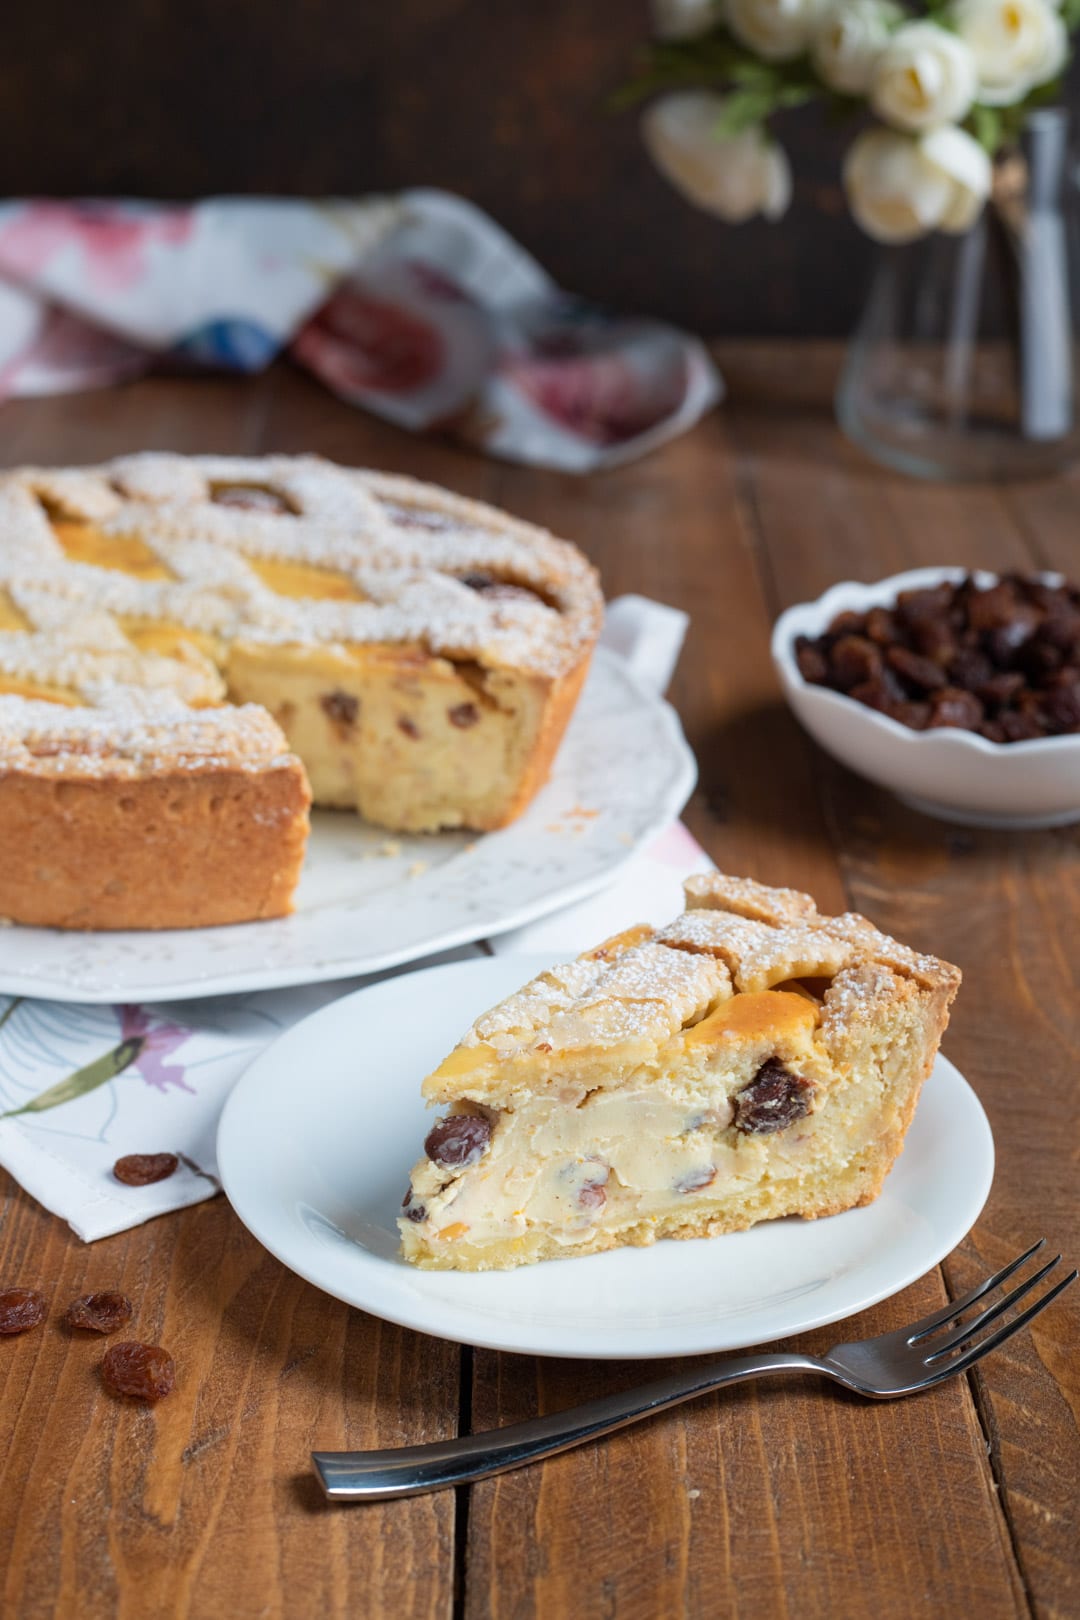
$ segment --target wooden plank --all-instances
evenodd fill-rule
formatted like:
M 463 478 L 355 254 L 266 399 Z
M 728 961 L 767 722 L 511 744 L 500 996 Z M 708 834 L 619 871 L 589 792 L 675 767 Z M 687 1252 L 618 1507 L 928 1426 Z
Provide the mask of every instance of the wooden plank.
M 0 1286 L 42 1286 L 55 1305 L 46 1328 L 0 1344 L 0 1612 L 34 1620 L 40 1616 L 133 1617 L 414 1615 L 444 1620 L 452 1608 L 455 1506 L 452 1494 L 344 1512 L 327 1506 L 309 1466 L 311 1448 L 391 1446 L 455 1433 L 459 1400 L 459 1350 L 355 1312 L 298 1280 L 250 1238 L 222 1198 L 87 1247 L 0 1174 Z M 141 447 L 256 452 L 277 390 L 301 383 L 286 372 L 259 381 L 150 379 L 126 389 L 3 407 L 0 416 L 5 460 L 88 461 Z M 133 1333 L 169 1347 L 178 1365 L 177 1390 L 153 1412 L 113 1401 L 98 1386 L 102 1341 L 64 1334 L 55 1319 L 78 1292 L 120 1286 L 137 1304 Z M 365 419 L 330 400 L 333 414 L 362 425 Z
M 1076 1061 L 1080 1046 L 1080 1006 L 1077 999 L 1078 832 L 992 833 L 959 828 L 923 817 L 818 755 L 818 774 L 835 823 L 844 874 L 856 904 L 884 928 L 960 963 L 966 976 L 945 1046 L 978 1091 L 993 1126 L 998 1160 L 994 1188 L 984 1215 L 944 1268 L 951 1293 L 958 1294 L 1044 1233 L 1072 1264 L 1080 1253 L 1080 1212 L 1077 1205 Z M 908 567 L 947 562 L 998 569 L 1058 566 L 1076 576 L 1074 530 L 1080 483 L 1075 476 L 1010 492 L 913 485 L 854 461 L 830 425 L 781 412 L 787 423 L 777 436 L 739 418 L 737 440 L 751 462 L 758 518 L 770 554 L 773 610 L 811 597 L 843 577 L 873 578 Z M 1080 1331 L 1080 1301 L 1070 1294 L 1027 1333 L 981 1365 L 974 1380 L 993 1471 L 1026 1592 L 1039 1615 L 1067 1615 L 1080 1608 L 1080 1578 L 1075 1539 L 1076 1479 L 1080 1456 L 1080 1370 L 1074 1350 Z
M 465 1613 L 472 1616 L 713 1616 L 908 1616 L 921 1607 L 947 1614 L 970 1604 L 989 1617 L 1026 1613 L 1004 1520 L 996 1506 L 982 1436 L 968 1389 L 948 1385 L 932 1398 L 877 1409 L 794 1381 L 730 1391 L 533 1469 L 476 1487 L 470 1507 Z M 635 588 L 688 609 L 694 621 L 673 694 L 703 769 L 689 823 L 722 867 L 813 889 L 823 905 L 843 907 L 845 895 L 829 834 L 814 790 L 810 750 L 778 700 L 767 651 L 767 612 L 759 577 L 766 539 L 754 521 L 756 484 L 730 446 L 731 424 L 715 417 L 689 436 L 640 464 L 582 486 L 541 473 L 503 473 L 502 494 L 515 508 L 573 534 L 601 564 L 609 594 Z M 545 1362 L 476 1352 L 471 1426 L 476 1430 L 551 1410 L 643 1378 L 642 1365 Z M 937 1273 L 843 1331 L 877 1333 L 929 1311 L 946 1296 Z M 807 1337 L 805 1345 L 823 1349 L 837 1337 L 827 1331 Z M 946 1525 L 964 1525 L 963 1538 L 941 1533 Z M 823 529 L 804 537 L 820 550 Z
M 446 1620 L 451 1605 L 454 1505 L 451 1494 L 345 1512 L 327 1507 L 308 1464 L 311 1447 L 394 1445 L 454 1433 L 458 1400 L 457 1349 L 383 1324 L 328 1298 L 287 1271 L 246 1232 L 221 1198 L 91 1246 L 84 1245 L 4 1177 L 0 1199 L 0 1280 L 44 1288 L 53 1306 L 43 1329 L 0 1344 L 0 1612 L 36 1620 L 38 1616 L 140 1616 L 409 1614 Z M 131 1334 L 167 1346 L 178 1364 L 178 1388 L 153 1411 L 120 1402 L 101 1391 L 97 1370 L 105 1342 L 64 1332 L 57 1322 L 68 1301 L 83 1291 L 114 1286 L 130 1294 L 137 1308 Z

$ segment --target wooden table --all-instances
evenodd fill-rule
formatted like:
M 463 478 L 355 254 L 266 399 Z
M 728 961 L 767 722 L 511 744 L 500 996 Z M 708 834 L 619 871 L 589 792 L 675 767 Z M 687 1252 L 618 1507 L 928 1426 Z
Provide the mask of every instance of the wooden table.
M 54 1327 L 0 1344 L 0 1611 L 13 1617 L 302 1616 L 695 1617 L 1078 1616 L 1077 1480 L 1080 1475 L 1080 1287 L 970 1376 L 917 1399 L 878 1407 L 804 1381 L 743 1386 L 473 1490 L 355 1508 L 327 1507 L 307 1463 L 309 1448 L 392 1446 L 525 1418 L 640 1379 L 641 1366 L 548 1361 L 470 1350 L 402 1331 L 328 1299 L 285 1270 L 248 1235 L 220 1198 L 87 1248 L 10 1182 L 0 1178 L 0 1279 L 43 1286 L 60 1301 L 88 1288 L 122 1286 L 181 1368 L 177 1392 L 155 1411 L 123 1407 L 98 1395 L 91 1357 Z M 588 481 L 493 463 L 380 426 L 284 367 L 257 381 L 151 380 L 111 392 L 3 407 L 4 460 L 89 461 L 142 446 L 246 453 L 307 450 L 417 474 L 499 503 L 579 540 L 600 565 L 609 594 L 637 590 L 689 609 L 694 622 L 672 692 L 702 769 L 687 821 L 722 869 L 811 890 L 826 910 L 853 906 L 905 940 L 958 961 L 966 974 L 946 1048 L 977 1088 L 991 1117 L 1000 1161 L 990 1203 L 973 1233 L 937 1272 L 850 1324 L 850 1336 L 879 1332 L 930 1310 L 1043 1234 L 1080 1258 L 1078 1203 L 1078 830 L 1001 836 L 946 826 L 911 813 L 817 753 L 781 704 L 766 645 L 776 611 L 837 581 L 945 561 L 994 568 L 1056 566 L 1078 577 L 1078 479 L 1011 489 L 928 487 L 881 475 L 838 438 L 823 387 L 833 356 L 791 349 L 726 353 L 735 401 L 678 442 L 624 470 Z M 836 1335 L 827 1329 L 800 1342 L 820 1350 Z

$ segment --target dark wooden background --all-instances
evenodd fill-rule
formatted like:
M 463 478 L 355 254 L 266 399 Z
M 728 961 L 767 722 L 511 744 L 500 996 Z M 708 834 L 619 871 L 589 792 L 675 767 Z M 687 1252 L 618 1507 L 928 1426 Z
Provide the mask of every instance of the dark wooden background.
M 0 195 L 131 194 L 180 198 L 214 192 L 354 193 L 428 183 L 460 192 L 490 211 L 568 287 L 620 307 L 662 314 L 711 334 L 845 334 L 855 318 L 873 249 L 846 217 L 837 178 L 844 137 L 812 112 L 784 122 L 782 138 L 795 159 L 797 195 L 784 224 L 727 227 L 681 202 L 653 172 L 638 139 L 636 114 L 609 115 L 605 99 L 625 76 L 648 26 L 645 0 L 168 0 L 40 0 L 5 11 L 0 89 Z

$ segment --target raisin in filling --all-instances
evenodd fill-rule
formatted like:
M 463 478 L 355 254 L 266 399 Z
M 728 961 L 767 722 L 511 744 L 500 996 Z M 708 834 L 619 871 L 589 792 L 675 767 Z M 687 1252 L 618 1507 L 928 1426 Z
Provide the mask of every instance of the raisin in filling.
M 753 1080 L 734 1097 L 735 1127 L 746 1134 L 770 1134 L 781 1130 L 810 1112 L 813 1083 L 789 1071 L 775 1058 L 766 1062 L 758 1071 Z
M 428 1134 L 424 1145 L 427 1156 L 438 1168 L 460 1170 L 478 1162 L 489 1146 L 492 1132 L 490 1123 L 482 1116 L 464 1114 L 450 1116 L 437 1122 Z

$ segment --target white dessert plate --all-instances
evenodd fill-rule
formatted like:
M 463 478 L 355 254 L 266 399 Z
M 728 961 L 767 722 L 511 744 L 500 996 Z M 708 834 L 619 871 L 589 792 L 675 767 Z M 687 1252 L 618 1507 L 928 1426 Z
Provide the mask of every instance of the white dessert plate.
M 286 1266 L 327 1293 L 387 1320 L 439 1337 L 514 1352 L 584 1358 L 649 1358 L 727 1350 L 781 1338 L 848 1316 L 905 1287 L 940 1261 L 966 1234 L 983 1207 L 993 1176 L 993 1142 L 980 1102 L 956 1068 L 940 1057 L 925 1087 L 904 1149 L 877 1202 L 815 1223 L 787 1219 L 710 1240 L 675 1241 L 480 1275 L 419 1271 L 399 1259 L 396 1221 L 404 1189 L 432 1119 L 420 1097 L 420 1083 L 477 1015 L 550 963 L 548 958 L 508 955 L 417 971 L 365 988 L 323 1009 L 286 1032 L 258 1058 L 231 1093 L 218 1130 L 218 1167 L 227 1194 L 244 1224 Z
M 317 812 L 293 916 L 278 920 L 195 930 L 81 933 L 16 925 L 0 928 L 0 993 L 87 1002 L 163 1001 L 326 981 L 379 971 L 522 925 L 605 887 L 636 852 L 677 818 L 696 783 L 696 764 L 672 707 L 639 683 L 622 660 L 600 648 L 548 783 L 522 817 L 509 827 L 483 836 L 459 832 L 405 838 L 363 825 L 352 812 Z

